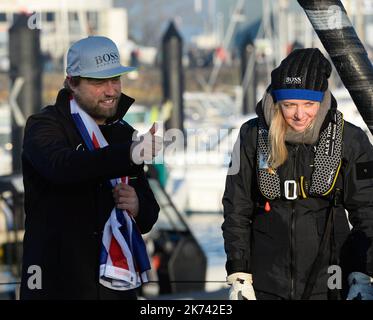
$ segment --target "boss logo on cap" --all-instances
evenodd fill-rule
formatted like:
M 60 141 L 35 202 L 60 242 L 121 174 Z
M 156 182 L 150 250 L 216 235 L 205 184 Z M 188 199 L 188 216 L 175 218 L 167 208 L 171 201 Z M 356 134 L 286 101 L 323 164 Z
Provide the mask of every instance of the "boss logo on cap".
M 94 59 L 95 57 L 97 67 L 98 67 L 102 64 L 114 63 L 118 63 L 119 61 L 119 57 L 117 53 L 113 52 L 109 53 L 106 53 L 100 56 L 95 56 Z
M 302 78 L 300 77 L 286 77 L 285 80 L 285 84 L 301 84 L 302 82 Z

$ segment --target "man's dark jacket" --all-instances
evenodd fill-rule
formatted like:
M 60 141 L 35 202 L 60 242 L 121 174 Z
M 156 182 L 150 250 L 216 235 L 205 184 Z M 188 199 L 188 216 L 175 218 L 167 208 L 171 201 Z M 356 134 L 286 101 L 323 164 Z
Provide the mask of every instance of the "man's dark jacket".
M 21 292 L 21 299 L 71 299 L 134 298 L 134 291 L 115 291 L 104 288 L 99 284 L 99 259 L 103 227 L 115 205 L 109 179 L 122 176 L 131 176 L 130 183 L 135 189 L 139 199 L 139 213 L 135 220 L 141 232 L 148 233 L 158 218 L 159 207 L 145 177 L 142 165 L 135 165 L 130 159 L 130 147 L 134 129 L 121 119 L 135 100 L 122 94 L 119 103 L 117 114 L 104 125 L 99 126 L 110 146 L 93 151 L 89 151 L 73 122 L 70 112 L 68 92 L 64 88 L 59 92 L 55 105 L 45 107 L 40 113 L 33 115 L 28 119 L 25 130 L 22 159 L 25 194 L 25 211 L 26 215 Z M 29 289 L 28 279 L 35 274 L 30 266 L 40 266 L 42 274 L 41 289 Z
M 326 219 L 330 210 L 330 200 L 319 197 L 291 201 L 281 198 L 270 202 L 270 212 L 264 210 L 266 201 L 259 191 L 256 172 L 256 151 L 258 124 L 257 118 L 247 122 L 241 127 L 239 153 L 240 164 L 238 173 L 227 176 L 225 192 L 223 197 L 224 213 L 223 233 L 227 258 L 227 273 L 244 272 L 253 274 L 253 285 L 255 290 L 276 295 L 284 299 L 300 299 L 313 263 L 316 257 L 326 224 Z M 343 198 L 337 207 L 334 224 L 335 252 L 338 265 L 342 268 L 343 292 L 347 291 L 346 277 L 351 272 L 356 270 L 373 276 L 373 148 L 364 132 L 345 120 L 343 134 L 343 153 L 342 166 L 339 180 L 343 191 Z M 288 159 L 278 170 L 282 183 L 286 180 L 298 180 L 302 174 L 309 182 L 313 171 L 314 145 L 295 144 L 287 144 L 289 154 Z M 336 280 L 340 274 L 333 270 L 329 274 L 327 268 L 331 264 L 329 251 L 324 260 L 312 294 L 314 296 L 327 298 L 328 278 L 334 275 Z M 344 209 L 348 210 L 350 222 L 354 228 L 350 230 Z

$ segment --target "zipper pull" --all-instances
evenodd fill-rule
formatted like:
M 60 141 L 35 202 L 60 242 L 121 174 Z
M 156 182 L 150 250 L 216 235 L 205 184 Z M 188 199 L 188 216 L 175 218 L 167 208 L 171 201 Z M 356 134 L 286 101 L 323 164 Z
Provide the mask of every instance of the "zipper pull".
M 265 212 L 268 213 L 272 210 L 271 209 L 270 205 L 268 201 L 266 201 L 264 208 Z

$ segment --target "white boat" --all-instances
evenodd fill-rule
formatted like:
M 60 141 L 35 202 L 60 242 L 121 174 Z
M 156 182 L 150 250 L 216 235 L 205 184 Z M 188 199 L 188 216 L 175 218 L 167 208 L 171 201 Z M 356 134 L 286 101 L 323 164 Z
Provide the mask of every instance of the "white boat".
M 166 157 L 166 162 L 169 169 L 169 179 L 166 189 L 172 197 L 176 205 L 180 210 L 188 213 L 199 212 L 211 213 L 222 212 L 222 198 L 224 190 L 226 177 L 230 161 L 233 146 L 237 139 L 240 126 L 255 115 L 249 115 L 240 117 L 230 123 L 228 128 L 210 128 L 210 132 L 222 132 L 218 140 L 210 144 L 210 149 L 202 148 L 198 150 L 188 147 L 185 153 L 175 155 L 171 162 L 170 157 Z M 191 137 L 190 141 L 197 137 Z
M 168 178 L 166 190 L 170 195 L 179 211 L 188 213 L 199 212 L 211 213 L 222 212 L 222 198 L 225 185 L 225 181 L 233 147 L 237 139 L 240 126 L 249 119 L 254 118 L 255 114 L 237 116 L 239 104 L 227 94 L 219 92 L 210 93 L 202 92 L 185 92 L 184 97 L 185 111 L 184 130 L 187 137 L 187 149 L 180 148 L 175 152 L 170 153 L 166 150 L 164 158 L 168 172 Z

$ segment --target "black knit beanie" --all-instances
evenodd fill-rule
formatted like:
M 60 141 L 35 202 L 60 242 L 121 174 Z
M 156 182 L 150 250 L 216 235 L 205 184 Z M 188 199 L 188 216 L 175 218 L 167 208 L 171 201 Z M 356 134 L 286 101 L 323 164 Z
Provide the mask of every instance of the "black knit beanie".
M 331 73 L 332 69 L 330 62 L 326 59 L 319 49 L 315 48 L 309 48 L 305 49 L 297 49 L 291 52 L 271 74 L 271 85 L 273 97 L 275 101 L 290 99 L 301 99 L 318 101 L 322 101 L 324 93 L 328 87 L 328 79 Z

